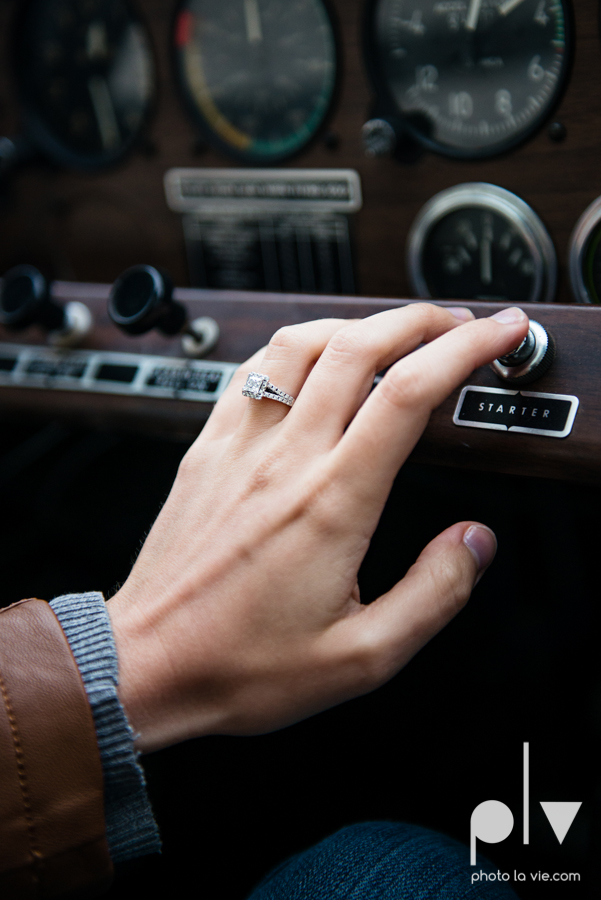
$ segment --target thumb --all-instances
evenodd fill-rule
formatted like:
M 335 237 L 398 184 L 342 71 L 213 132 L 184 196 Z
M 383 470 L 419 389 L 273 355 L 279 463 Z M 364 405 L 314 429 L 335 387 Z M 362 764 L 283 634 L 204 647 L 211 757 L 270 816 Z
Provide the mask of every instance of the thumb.
M 472 590 L 494 558 L 498 546 L 494 533 L 484 525 L 473 522 L 462 522 L 451 526 L 429 543 L 402 580 L 373 603 L 363 608 L 360 615 L 354 617 L 353 625 L 361 634 L 355 633 L 359 642 L 367 642 L 378 659 L 378 682 L 383 683 L 391 677 L 463 608 L 470 596 Z

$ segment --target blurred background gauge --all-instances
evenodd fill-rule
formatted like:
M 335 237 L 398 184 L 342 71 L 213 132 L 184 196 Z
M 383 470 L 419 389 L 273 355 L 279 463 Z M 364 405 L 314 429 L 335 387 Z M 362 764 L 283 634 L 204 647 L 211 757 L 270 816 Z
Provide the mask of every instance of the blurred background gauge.
M 289 157 L 307 144 L 322 125 L 332 102 L 336 81 L 337 52 L 333 24 L 327 8 L 321 0 L 242 0 L 236 3 L 216 3 L 211 0 L 186 0 L 177 14 L 174 37 L 176 63 L 184 96 L 195 120 L 210 141 L 232 156 L 253 163 L 269 163 Z
M 545 121 L 560 95 L 569 64 L 569 26 L 567 5 L 559 0 L 504 0 L 493 3 L 488 0 L 468 0 L 464 2 L 439 2 L 435 0 L 375 0 L 370 4 L 367 26 L 367 63 L 377 90 L 402 115 L 406 128 L 419 143 L 446 155 L 472 158 L 500 153 L 525 139 Z
M 493 185 L 475 183 L 459 185 L 438 194 L 425 205 L 415 221 L 409 234 L 407 260 L 410 276 L 417 295 L 424 298 L 458 298 L 517 303 L 553 300 L 556 280 L 556 258 L 552 242 L 541 220 L 525 202 L 510 192 Z
M 75 3 L 64 0 L 29 0 L 18 19 L 15 64 L 27 134 L 39 149 L 61 164 L 84 169 L 101 167 L 116 161 L 125 155 L 141 132 L 153 100 L 155 85 L 155 68 L 149 37 L 144 26 L 127 0 L 87 0 Z

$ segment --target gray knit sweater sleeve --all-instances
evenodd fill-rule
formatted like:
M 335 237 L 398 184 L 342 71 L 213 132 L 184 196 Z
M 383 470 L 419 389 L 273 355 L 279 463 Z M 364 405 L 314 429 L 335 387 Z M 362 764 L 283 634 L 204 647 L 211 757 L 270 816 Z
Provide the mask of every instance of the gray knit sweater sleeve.
M 109 617 L 102 593 L 91 592 L 61 596 L 53 600 L 50 604 L 64 631 L 80 671 L 91 707 L 100 751 L 104 781 L 105 814 L 108 845 L 113 863 L 150 853 L 160 852 L 161 843 L 146 791 L 144 775 L 134 749 L 134 735 L 117 695 L 118 675 L 118 660 Z

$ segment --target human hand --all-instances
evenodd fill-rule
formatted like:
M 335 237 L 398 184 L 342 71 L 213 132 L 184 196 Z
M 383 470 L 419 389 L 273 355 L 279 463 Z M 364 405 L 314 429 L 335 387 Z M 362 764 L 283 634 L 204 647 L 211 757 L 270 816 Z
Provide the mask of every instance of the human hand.
M 491 318 L 474 320 L 470 312 L 420 303 L 380 313 L 360 321 L 321 320 L 280 330 L 268 345 L 240 368 L 195 443 L 184 457 L 172 490 L 145 543 L 129 578 L 108 605 L 120 660 L 120 695 L 142 751 L 150 751 L 191 737 L 214 733 L 249 734 L 272 731 L 371 690 L 388 680 L 459 611 L 496 551 L 495 535 L 482 525 L 458 522 L 433 540 L 401 581 L 371 605 L 361 605 L 356 577 L 397 472 L 422 434 L 430 414 L 476 368 L 517 347 L 527 332 L 528 318 L 516 309 Z M 250 370 L 268 373 L 271 381 L 298 399 L 292 409 L 273 401 L 244 399 L 240 390 Z M 389 371 L 371 394 L 374 375 L 390 365 Z

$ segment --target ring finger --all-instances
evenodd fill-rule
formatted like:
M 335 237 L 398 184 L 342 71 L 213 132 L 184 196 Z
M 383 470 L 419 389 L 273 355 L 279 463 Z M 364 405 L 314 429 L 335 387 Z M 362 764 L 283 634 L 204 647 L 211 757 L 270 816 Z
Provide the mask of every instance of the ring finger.
M 336 332 L 354 320 L 332 318 L 312 321 L 279 329 L 272 338 L 266 349 L 262 359 L 260 373 L 268 376 L 271 383 L 294 398 L 297 398 L 315 364 Z M 240 395 L 240 401 L 247 405 L 243 421 L 251 429 L 264 430 L 283 420 L 291 407 L 283 403 L 265 398 L 259 401 L 245 398 Z M 245 377 L 252 369 L 245 363 L 241 368 Z

